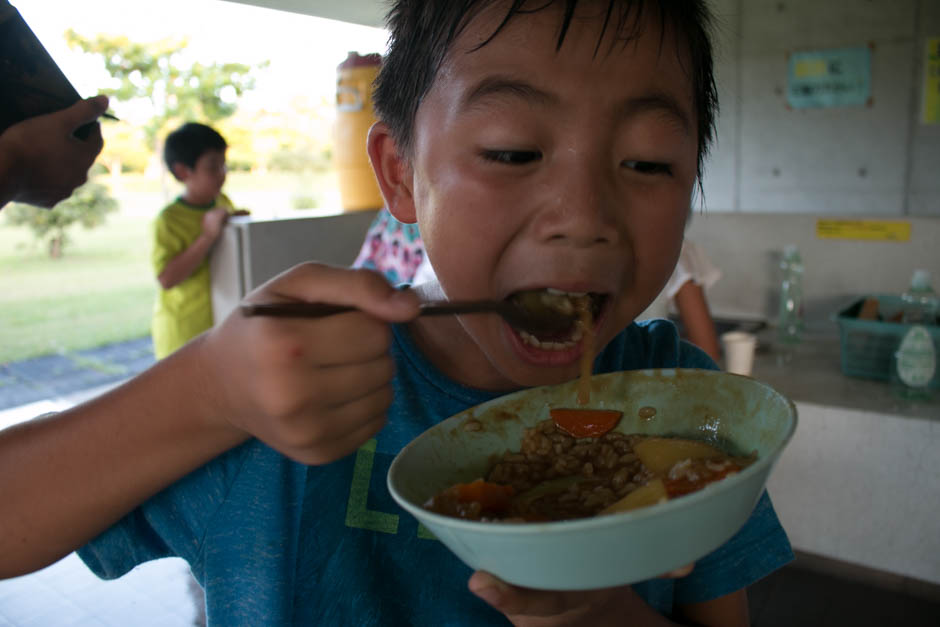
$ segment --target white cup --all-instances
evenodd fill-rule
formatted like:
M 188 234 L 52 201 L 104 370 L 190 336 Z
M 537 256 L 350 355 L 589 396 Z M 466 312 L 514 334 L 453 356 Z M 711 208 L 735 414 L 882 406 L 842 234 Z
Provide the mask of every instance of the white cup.
M 752 371 L 754 354 L 758 340 L 754 334 L 742 331 L 730 331 L 721 335 L 726 372 L 744 375 L 750 375 Z

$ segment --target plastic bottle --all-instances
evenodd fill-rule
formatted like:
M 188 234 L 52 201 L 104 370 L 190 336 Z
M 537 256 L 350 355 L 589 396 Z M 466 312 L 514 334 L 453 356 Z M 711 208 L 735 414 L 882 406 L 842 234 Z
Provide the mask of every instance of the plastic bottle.
M 899 397 L 910 400 L 929 400 L 932 396 L 930 382 L 936 377 L 937 351 L 928 328 L 924 325 L 914 324 L 906 331 L 893 357 L 891 367 L 891 381 L 894 392 Z
M 938 297 L 931 285 L 931 279 L 929 271 L 922 269 L 916 269 L 913 274 L 908 290 L 902 294 L 903 322 L 910 324 L 918 324 L 933 325 L 937 324 L 937 315 L 939 307 L 938 302 Z
M 782 343 L 794 344 L 800 341 L 803 328 L 803 280 L 804 266 L 796 245 L 790 244 L 785 247 L 783 257 L 780 265 L 782 276 L 778 325 L 778 338 Z

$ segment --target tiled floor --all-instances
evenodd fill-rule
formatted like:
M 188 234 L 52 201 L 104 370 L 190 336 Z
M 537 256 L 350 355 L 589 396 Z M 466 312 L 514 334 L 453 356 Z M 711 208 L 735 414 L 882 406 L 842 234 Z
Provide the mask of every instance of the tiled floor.
M 166 559 L 142 565 L 120 579 L 109 581 L 98 580 L 73 553 L 59 562 L 33 574 L 0 582 L 0 627 L 176 627 L 203 625 L 201 590 L 192 578 L 184 561 L 176 559 Z

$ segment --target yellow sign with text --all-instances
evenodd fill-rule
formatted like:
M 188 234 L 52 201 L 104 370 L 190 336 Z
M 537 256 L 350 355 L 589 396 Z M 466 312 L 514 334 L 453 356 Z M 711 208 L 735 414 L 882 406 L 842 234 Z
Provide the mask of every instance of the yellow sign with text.
M 909 221 L 856 220 L 821 219 L 817 221 L 816 231 L 817 237 L 821 239 L 843 239 L 905 242 L 910 241 L 911 226 Z

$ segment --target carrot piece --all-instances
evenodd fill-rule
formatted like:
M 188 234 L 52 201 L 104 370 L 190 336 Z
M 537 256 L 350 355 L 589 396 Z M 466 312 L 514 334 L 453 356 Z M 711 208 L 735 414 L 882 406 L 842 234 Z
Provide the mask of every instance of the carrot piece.
M 614 410 L 580 409 L 551 409 L 550 414 L 557 427 L 575 438 L 598 437 L 612 430 L 618 424 L 623 412 Z
M 480 502 L 482 511 L 489 512 L 508 512 L 514 491 L 512 486 L 498 484 L 484 481 L 480 478 L 468 484 L 457 484 L 457 494 L 459 502 Z
M 701 477 L 697 480 L 693 481 L 685 477 L 680 477 L 673 479 L 666 479 L 664 483 L 669 498 L 674 498 L 695 492 L 703 488 L 707 485 L 718 481 L 741 470 L 741 467 L 735 464 L 729 464 L 728 467 L 718 471 L 714 471 L 707 477 Z

